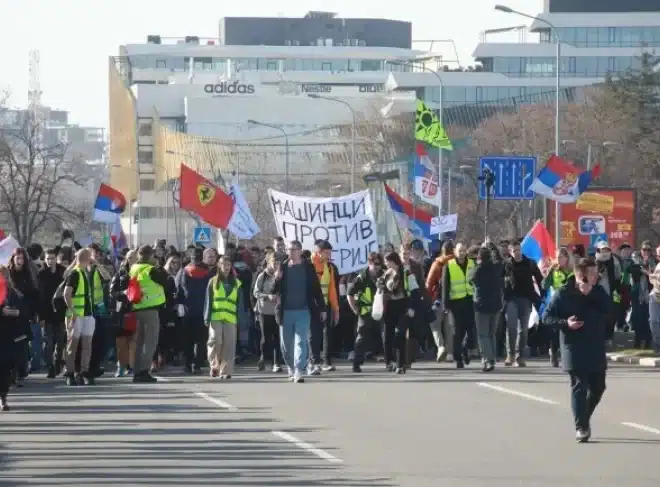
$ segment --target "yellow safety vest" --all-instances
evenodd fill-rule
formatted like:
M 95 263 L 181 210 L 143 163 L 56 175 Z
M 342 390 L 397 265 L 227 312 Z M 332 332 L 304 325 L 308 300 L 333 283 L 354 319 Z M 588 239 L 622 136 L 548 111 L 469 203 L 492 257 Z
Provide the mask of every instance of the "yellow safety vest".
M 373 304 L 374 294 L 371 288 L 367 283 L 367 270 L 364 274 L 360 274 L 360 278 L 364 284 L 364 289 L 358 296 L 359 312 L 359 316 L 363 316 L 371 313 Z
M 211 322 L 220 322 L 237 325 L 238 321 L 237 311 L 237 307 L 239 296 L 239 290 L 242 285 L 241 280 L 235 279 L 235 283 L 231 291 L 227 296 L 224 284 L 218 282 L 218 276 L 212 277 L 213 298 L 211 312 Z
M 467 275 L 471 269 L 475 268 L 475 264 L 472 259 L 468 259 L 465 273 L 462 268 L 456 261 L 456 259 L 453 259 L 447 263 L 450 280 L 450 293 L 449 300 L 455 300 L 462 299 L 468 296 L 473 296 L 473 286 L 468 282 Z
M 92 297 L 94 306 L 98 306 L 104 302 L 104 292 L 103 283 L 98 269 L 94 268 L 94 271 L 92 277 Z
M 89 299 L 87 278 L 85 272 L 80 267 L 76 266 L 73 270 L 73 272 L 77 272 L 79 277 L 77 285 L 72 299 L 73 309 L 67 309 L 66 315 L 70 317 L 85 316 L 85 298 Z
M 556 291 L 563 287 L 567 280 L 572 276 L 573 276 L 573 272 L 565 273 L 562 270 L 556 269 L 553 271 L 552 282 L 552 289 Z
M 329 302 L 328 294 L 329 292 L 330 280 L 330 267 L 328 264 L 324 264 L 324 269 L 323 274 L 319 276 L 319 279 L 324 299 L 327 306 Z
M 133 308 L 135 311 L 162 306 L 166 301 L 165 290 L 161 285 L 153 281 L 150 276 L 150 271 L 155 267 L 149 264 L 140 263 L 132 265 L 129 272 L 130 278 L 136 278 L 142 293 L 142 298 L 139 303 L 134 303 Z

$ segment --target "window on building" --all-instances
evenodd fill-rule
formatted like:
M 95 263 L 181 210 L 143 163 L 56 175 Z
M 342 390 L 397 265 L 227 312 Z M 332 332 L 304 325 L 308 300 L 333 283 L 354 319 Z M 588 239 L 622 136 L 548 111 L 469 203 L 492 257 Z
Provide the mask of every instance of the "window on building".
M 376 60 L 362 60 L 360 63 L 360 70 L 363 71 L 381 71 L 382 69 L 382 61 Z
M 155 179 L 149 178 L 144 178 L 140 179 L 140 190 L 145 191 L 153 191 L 155 188 Z
M 139 206 L 139 218 L 146 219 L 151 219 L 164 218 L 165 209 L 161 207 L 143 206 Z
M 153 164 L 153 152 L 151 151 L 138 150 L 138 162 L 141 164 Z
M 152 121 L 150 120 L 141 120 L 137 123 L 139 123 L 138 130 L 138 135 L 141 136 L 151 136 L 152 134 Z
M 167 68 L 167 64 L 166 60 L 161 59 L 157 59 L 156 62 L 156 69 L 165 69 Z
M 607 41 L 608 45 L 613 46 L 617 45 L 617 29 L 613 27 L 610 27 L 606 30 L 608 30 L 608 36 Z
M 576 57 L 572 56 L 570 58 L 569 56 L 568 69 L 568 73 L 575 74 L 576 72 Z

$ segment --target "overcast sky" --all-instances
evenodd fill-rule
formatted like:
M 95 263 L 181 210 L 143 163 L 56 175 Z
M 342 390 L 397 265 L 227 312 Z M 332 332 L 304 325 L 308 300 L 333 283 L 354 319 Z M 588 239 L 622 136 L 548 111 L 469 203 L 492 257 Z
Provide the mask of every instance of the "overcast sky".
M 473 63 L 472 52 L 479 40 L 479 33 L 486 29 L 528 24 L 526 19 L 492 10 L 495 4 L 502 2 L 511 7 L 535 15 L 542 11 L 542 0 L 477 0 L 441 1 L 415 0 L 386 2 L 371 0 L 280 0 L 276 2 L 264 0 L 238 1 L 216 0 L 0 0 L 0 14 L 2 21 L 0 32 L 0 89 L 11 89 L 11 105 L 24 106 L 27 102 L 29 49 L 40 50 L 43 103 L 54 108 L 69 110 L 73 121 L 85 125 L 106 127 L 108 114 L 107 79 L 108 56 L 117 54 L 119 44 L 144 43 L 148 34 L 159 34 L 164 37 L 183 37 L 190 34 L 205 37 L 218 37 L 218 19 L 224 16 L 273 16 L 302 17 L 309 9 L 336 12 L 340 17 L 353 18 L 376 17 L 411 21 L 413 25 L 413 40 L 450 39 L 455 42 L 461 63 L 466 66 Z M 449 60 L 451 52 L 445 47 L 441 50 Z M 501 40 L 517 40 L 514 35 Z

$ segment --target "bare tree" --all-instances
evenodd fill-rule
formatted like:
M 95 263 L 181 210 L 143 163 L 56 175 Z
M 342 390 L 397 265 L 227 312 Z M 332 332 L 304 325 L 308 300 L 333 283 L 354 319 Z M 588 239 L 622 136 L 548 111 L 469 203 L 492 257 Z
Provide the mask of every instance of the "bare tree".
M 85 218 L 84 205 L 80 204 L 84 184 L 89 179 L 84 162 L 67 157 L 67 145 L 60 143 L 49 144 L 44 141 L 44 126 L 28 116 L 17 124 L 7 125 L 0 125 L 0 215 L 11 228 L 14 235 L 21 244 L 28 245 L 39 231 L 50 230 L 57 233 L 63 226 L 80 223 Z

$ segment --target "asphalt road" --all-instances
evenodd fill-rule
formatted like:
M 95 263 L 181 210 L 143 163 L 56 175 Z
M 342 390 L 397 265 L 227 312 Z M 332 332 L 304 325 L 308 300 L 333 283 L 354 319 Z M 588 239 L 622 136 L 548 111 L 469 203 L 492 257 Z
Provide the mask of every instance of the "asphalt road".
M 449 365 L 419 364 L 405 376 L 388 375 L 376 364 L 355 376 L 345 364 L 336 372 L 308 379 L 305 384 L 291 384 L 281 375 L 244 369 L 230 383 L 203 377 L 166 376 L 167 381 L 152 385 L 134 385 L 127 379 L 100 379 L 98 387 L 68 389 L 58 383 L 32 377 L 25 389 L 11 396 L 12 412 L 0 414 L 0 485 L 133 486 L 250 486 L 461 487 L 654 486 L 660 484 L 660 468 L 657 463 L 660 446 L 660 371 L 617 366 L 610 369 L 607 392 L 593 422 L 593 439 L 589 445 L 575 444 L 569 409 L 569 392 L 565 375 L 539 361 L 526 369 L 499 369 L 491 374 L 482 374 L 476 365 L 458 372 Z

